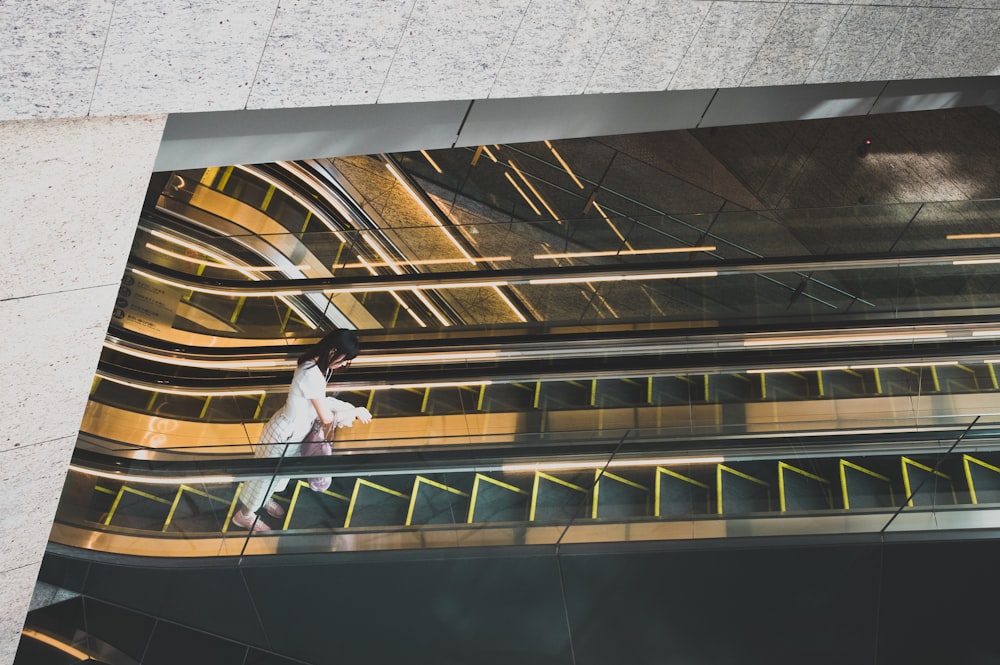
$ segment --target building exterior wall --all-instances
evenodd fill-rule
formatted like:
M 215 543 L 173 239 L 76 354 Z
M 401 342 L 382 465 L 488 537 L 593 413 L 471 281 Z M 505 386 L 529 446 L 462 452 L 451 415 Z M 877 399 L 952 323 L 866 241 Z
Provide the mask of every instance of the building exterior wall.
M 0 122 L 0 206 L 0 234 L 3 238 L 3 278 L 0 282 L 0 337 L 3 341 L 0 442 L 0 579 L 0 663 L 11 663 L 44 549 L 118 289 L 165 119 L 161 116 Z
M 358 1 L 331 3 L 320 0 L 247 0 L 236 4 L 195 0 L 168 4 L 156 0 L 49 0 L 39 3 L 8 2 L 0 6 L 0 30 L 6 37 L 0 49 L 0 119 L 56 118 L 249 109 L 264 109 L 565 95 L 1000 75 L 1000 4 L 995 0 L 942 0 L 931 7 L 895 1 L 883 4 L 834 0 L 830 3 L 680 0 L 576 0 L 571 2 L 532 0 L 387 0 L 377 3 Z

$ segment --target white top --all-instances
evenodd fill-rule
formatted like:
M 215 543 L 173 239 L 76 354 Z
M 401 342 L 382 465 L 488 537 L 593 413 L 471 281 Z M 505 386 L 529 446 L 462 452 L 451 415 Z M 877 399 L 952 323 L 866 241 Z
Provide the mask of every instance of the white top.
M 317 416 L 316 410 L 310 400 L 325 400 L 327 384 L 326 378 L 318 368 L 314 362 L 309 361 L 297 367 L 293 376 L 284 408 L 283 416 L 297 425 L 296 429 L 307 428 Z M 327 412 L 325 420 L 330 421 L 333 417 L 332 413 Z

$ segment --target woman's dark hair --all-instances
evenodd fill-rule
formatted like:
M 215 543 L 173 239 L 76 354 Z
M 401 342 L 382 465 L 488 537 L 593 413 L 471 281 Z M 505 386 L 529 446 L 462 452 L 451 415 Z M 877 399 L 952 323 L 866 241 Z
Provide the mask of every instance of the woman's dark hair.
M 309 347 L 299 358 L 297 364 L 300 366 L 309 361 L 315 361 L 317 367 L 324 375 L 328 372 L 331 361 L 339 355 L 344 355 L 348 361 L 354 358 L 360 353 L 360 344 L 355 333 L 346 329 L 335 329 L 317 343 Z

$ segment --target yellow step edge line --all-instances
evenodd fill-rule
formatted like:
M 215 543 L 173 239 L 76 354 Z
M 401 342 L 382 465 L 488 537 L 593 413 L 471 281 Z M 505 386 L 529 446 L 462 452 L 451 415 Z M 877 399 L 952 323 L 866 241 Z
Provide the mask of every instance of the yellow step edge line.
M 828 485 L 829 481 L 817 475 L 805 471 L 782 461 L 778 461 L 779 496 L 780 512 L 787 512 L 785 488 L 784 473 L 785 469 L 794 472 L 806 477 Z M 828 502 L 832 509 L 832 499 L 827 493 Z
M 973 457 L 967 454 L 963 454 L 963 464 L 967 481 L 970 491 L 972 502 L 974 504 L 978 504 L 978 500 L 971 472 L 970 462 L 976 464 L 996 473 L 1000 473 L 1000 468 Z
M 299 496 L 301 489 L 310 485 L 307 481 L 297 480 L 293 493 L 289 501 L 289 505 L 286 511 L 285 518 L 282 524 L 282 530 L 288 530 Z
M 723 500 L 723 473 L 724 471 L 755 483 L 762 485 L 768 489 L 768 504 L 770 501 L 769 489 L 770 485 L 766 482 L 722 464 L 717 464 L 717 486 L 718 504 L 717 511 L 720 515 L 724 514 Z
M 847 485 L 845 469 L 850 468 L 863 473 L 887 483 L 889 487 L 890 501 L 892 505 L 895 505 L 894 494 L 892 490 L 892 483 L 890 478 L 843 459 L 840 459 L 840 473 L 845 509 L 850 509 L 849 495 Z
M 105 527 L 109 525 L 119 505 L 122 498 L 126 492 L 160 503 L 171 506 L 171 502 L 151 494 L 130 488 L 126 486 L 122 486 L 119 490 L 106 518 L 104 522 Z
M 661 479 L 662 475 L 668 475 L 699 487 L 706 490 L 706 510 L 710 511 L 711 488 L 708 484 L 702 483 L 693 479 L 666 468 L 658 466 L 655 476 L 655 484 L 654 497 L 655 502 L 654 513 L 655 518 L 661 516 L 660 508 L 661 502 Z
M 471 496 L 467 523 L 473 523 L 477 498 L 481 481 L 487 482 L 513 492 L 520 494 L 528 494 L 528 492 L 517 487 L 489 477 L 481 473 L 477 473 L 474 479 L 473 487 Z
M 465 497 L 469 497 L 470 495 L 462 491 L 447 486 L 421 476 L 416 476 L 411 496 L 405 523 L 406 526 L 411 526 L 413 513 L 414 512 L 420 484 L 424 484 L 458 495 Z
M 536 481 L 539 476 L 549 481 L 566 487 L 581 492 L 587 492 L 586 488 L 580 486 L 539 471 L 536 471 Z M 537 488 L 537 481 L 536 486 Z
M 908 465 L 910 465 L 942 478 L 948 481 L 953 498 L 953 502 L 957 505 L 957 495 L 954 488 L 954 484 L 950 476 L 939 471 L 935 471 L 933 468 L 906 457 L 901 457 L 901 461 L 904 484 L 905 495 L 907 498 L 907 504 L 910 508 L 914 506 L 908 469 Z

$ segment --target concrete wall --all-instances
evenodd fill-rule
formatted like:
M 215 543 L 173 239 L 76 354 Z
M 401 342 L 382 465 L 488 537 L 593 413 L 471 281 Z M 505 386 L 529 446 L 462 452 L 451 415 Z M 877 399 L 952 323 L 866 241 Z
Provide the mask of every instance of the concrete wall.
M 0 664 L 12 661 L 88 395 L 165 121 L 163 115 L 122 118 L 0 122 L 0 229 L 3 278 L 0 282 L 0 339 L 3 347 L 0 380 L 0 580 Z
M 243 0 L 235 4 L 206 0 L 43 0 L 0 3 L 0 119 L 55 118 L 248 109 L 263 109 L 782 85 L 835 82 L 902 80 L 1000 74 L 1000 2 L 996 0 L 936 0 L 933 4 L 906 0 L 832 0 L 826 3 L 681 0 L 350 0 Z

